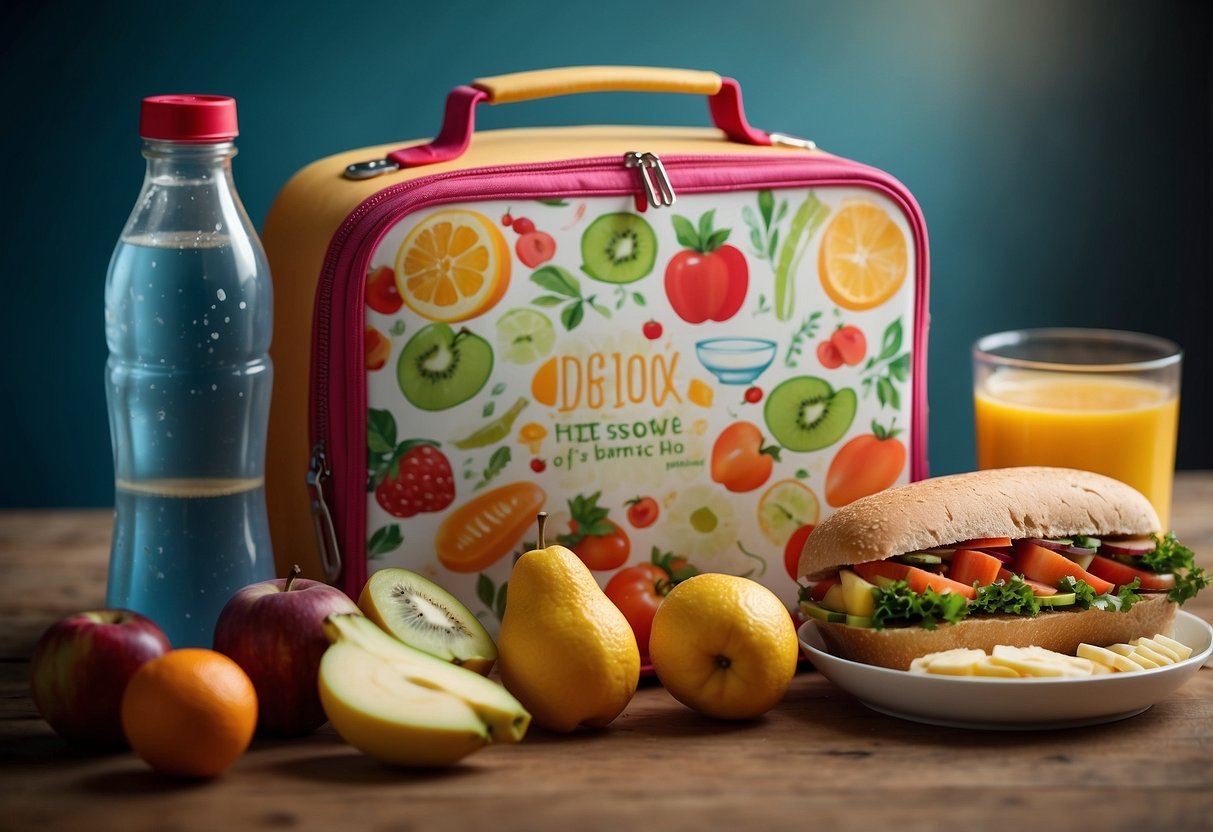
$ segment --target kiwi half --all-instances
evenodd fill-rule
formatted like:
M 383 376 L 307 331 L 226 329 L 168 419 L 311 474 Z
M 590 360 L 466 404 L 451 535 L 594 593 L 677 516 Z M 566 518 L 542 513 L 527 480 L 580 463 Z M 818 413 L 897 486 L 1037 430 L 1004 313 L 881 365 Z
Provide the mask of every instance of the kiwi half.
M 358 604 L 363 613 L 383 630 L 408 645 L 436 657 L 487 675 L 496 659 L 497 649 L 492 638 L 477 618 L 450 593 L 418 574 L 402 568 L 384 568 L 373 574 L 361 593 Z
M 401 391 L 409 402 L 421 410 L 434 411 L 450 408 L 470 398 L 480 390 L 490 377 L 493 364 L 493 353 L 488 341 L 465 328 L 456 331 L 444 323 L 434 323 L 424 327 L 411 337 L 400 354 L 397 365 L 397 378 Z
M 613 284 L 624 284 L 636 281 L 650 273 L 656 261 L 657 239 L 652 227 L 639 215 L 622 212 L 601 215 L 590 224 L 581 238 L 582 270 L 594 279 Z
M 764 411 L 764 417 L 769 431 L 782 447 L 792 451 L 812 451 L 824 448 L 839 440 L 851 426 L 857 410 L 857 398 L 853 389 L 845 388 L 835 391 L 826 380 L 809 376 L 798 376 L 784 381 L 770 393 Z

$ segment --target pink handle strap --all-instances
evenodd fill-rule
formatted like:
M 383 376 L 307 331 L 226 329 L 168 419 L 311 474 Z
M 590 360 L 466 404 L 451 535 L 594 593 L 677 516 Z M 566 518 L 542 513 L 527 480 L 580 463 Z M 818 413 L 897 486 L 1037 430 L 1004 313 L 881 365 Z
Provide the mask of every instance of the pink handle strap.
M 476 106 L 490 97 L 486 91 L 472 86 L 461 85 L 453 89 L 446 100 L 443 124 L 436 138 L 427 144 L 400 149 L 388 154 L 386 161 L 401 168 L 422 166 L 457 159 L 466 151 L 473 135 Z M 708 96 L 709 111 L 713 124 L 724 132 L 732 142 L 765 147 L 772 143 L 770 135 L 750 126 L 745 117 L 740 87 L 736 80 L 722 77 L 719 91 Z

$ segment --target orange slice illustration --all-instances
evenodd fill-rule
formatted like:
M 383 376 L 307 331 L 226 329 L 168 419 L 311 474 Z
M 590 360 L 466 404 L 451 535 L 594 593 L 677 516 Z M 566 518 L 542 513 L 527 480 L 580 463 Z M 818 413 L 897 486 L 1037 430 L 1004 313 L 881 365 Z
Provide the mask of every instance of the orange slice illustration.
M 832 218 L 823 235 L 819 256 L 819 275 L 827 295 L 842 308 L 856 311 L 869 309 L 879 305 L 894 295 L 904 282 L 908 269 L 908 251 L 905 236 L 885 210 L 871 203 L 857 202 L 845 206 Z
M 448 209 L 433 213 L 413 227 L 402 243 L 397 254 L 395 267 L 398 290 L 405 304 L 418 314 L 430 320 L 450 323 L 467 320 L 491 309 L 505 293 L 510 278 L 510 250 L 503 236 L 490 219 L 478 213 L 462 209 Z

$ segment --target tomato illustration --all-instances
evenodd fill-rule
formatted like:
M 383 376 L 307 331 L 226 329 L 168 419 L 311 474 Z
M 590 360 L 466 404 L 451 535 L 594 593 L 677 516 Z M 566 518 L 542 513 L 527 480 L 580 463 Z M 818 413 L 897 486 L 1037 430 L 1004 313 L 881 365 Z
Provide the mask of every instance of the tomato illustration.
M 634 633 L 641 656 L 647 658 L 649 640 L 653 618 L 663 599 L 677 583 L 698 574 L 698 570 L 688 564 L 685 559 L 653 547 L 650 562 L 628 567 L 613 575 L 604 588 L 604 593 L 623 613 Z
M 608 517 L 609 510 L 598 505 L 601 491 L 588 496 L 578 495 L 568 501 L 571 518 L 569 522 L 570 533 L 558 536 L 557 541 L 572 550 L 591 570 L 600 571 L 618 568 L 627 561 L 631 551 L 631 543 L 625 531 Z
M 784 558 L 785 568 L 790 578 L 797 581 L 798 575 L 798 565 L 805 542 L 815 526 L 807 524 L 798 528 L 792 535 L 785 546 Z
M 378 329 L 371 325 L 366 325 L 364 338 L 365 366 L 367 370 L 377 370 L 382 368 L 385 364 L 390 352 L 390 341 Z
M 665 595 L 669 590 L 669 575 L 659 567 L 650 563 L 645 563 L 623 569 L 612 577 L 605 586 L 604 593 L 624 615 L 632 629 L 641 655 L 647 656 L 653 618 Z
M 774 464 L 779 458 L 780 449 L 777 445 L 763 446 L 763 436 L 758 427 L 751 423 L 742 421 L 732 424 L 721 433 L 714 444 L 711 456 L 711 478 L 733 492 L 745 492 L 753 490 L 764 484 L 770 477 Z
M 843 362 L 850 366 L 858 365 L 863 359 L 867 348 L 865 336 L 859 328 L 853 325 L 847 325 L 839 328 L 832 334 L 830 341 L 836 349 Z
M 872 427 L 873 433 L 857 436 L 844 444 L 830 464 L 826 477 L 825 498 L 830 507 L 839 507 L 889 487 L 895 482 L 906 463 L 907 451 L 902 442 L 894 437 L 901 431 L 891 428 L 885 429 L 873 420 Z
M 632 526 L 636 528 L 645 528 L 652 525 L 656 520 L 659 514 L 659 506 L 656 500 L 648 495 L 643 497 L 637 497 L 627 501 L 627 517 Z
M 824 340 L 819 343 L 816 349 L 816 353 L 819 361 L 822 366 L 827 369 L 835 369 L 841 366 L 844 362 L 843 358 L 837 347 L 832 340 Z
M 403 302 L 398 290 L 394 269 L 389 266 L 382 266 L 368 272 L 365 289 L 365 299 L 367 306 L 377 312 L 388 315 L 396 313 L 401 309 Z
M 684 217 L 677 216 L 673 218 L 677 239 L 685 248 L 671 259 L 665 270 L 665 287 L 671 306 L 683 320 L 696 325 L 707 320 L 725 321 L 733 317 L 742 306 L 748 287 L 748 266 L 744 255 L 735 247 L 723 244 L 732 229 L 713 229 L 714 211 L 707 211 L 700 219 L 697 227 Z

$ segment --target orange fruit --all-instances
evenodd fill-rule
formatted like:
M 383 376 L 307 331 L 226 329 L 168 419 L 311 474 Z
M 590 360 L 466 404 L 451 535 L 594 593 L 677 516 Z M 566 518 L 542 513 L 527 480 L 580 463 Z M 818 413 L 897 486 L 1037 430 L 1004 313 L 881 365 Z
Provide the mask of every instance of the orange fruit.
M 395 267 L 398 290 L 405 304 L 418 314 L 430 320 L 450 323 L 469 319 L 490 310 L 505 293 L 510 278 L 510 250 L 503 236 L 490 219 L 479 213 L 463 209 L 445 209 L 431 214 L 412 228 L 398 250 Z
M 819 254 L 819 276 L 827 295 L 839 306 L 849 310 L 866 310 L 879 305 L 894 295 L 904 282 L 908 269 L 908 249 L 905 235 L 883 208 L 869 202 L 855 202 L 846 205 L 834 216 L 824 232 Z
M 676 699 L 699 712 L 722 719 L 752 719 L 766 712 L 783 698 L 795 672 L 799 650 L 795 627 L 786 606 L 769 589 L 747 578 L 719 573 L 703 573 L 679 583 L 664 599 L 653 618 L 649 649 L 653 670 L 667 691 Z
M 187 648 L 174 650 L 143 665 L 130 680 L 123 696 L 121 710 L 123 730 L 134 751 L 158 772 L 183 777 L 211 777 L 220 773 L 244 753 L 252 739 L 257 721 L 258 705 L 254 686 L 243 670 L 227 656 L 208 649 Z

